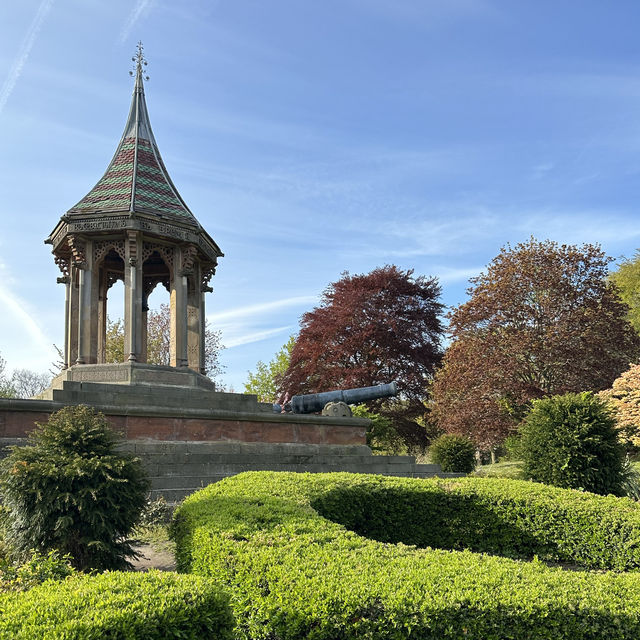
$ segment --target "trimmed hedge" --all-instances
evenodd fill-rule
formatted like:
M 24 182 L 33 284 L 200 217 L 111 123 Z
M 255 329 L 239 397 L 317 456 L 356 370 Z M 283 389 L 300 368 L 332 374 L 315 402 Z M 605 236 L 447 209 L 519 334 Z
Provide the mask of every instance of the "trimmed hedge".
M 496 553 L 554 558 L 590 567 L 631 570 L 640 567 L 640 506 L 627 499 L 604 497 L 514 480 L 473 478 L 420 480 L 351 474 L 307 474 L 250 472 L 214 484 L 190 496 L 176 512 L 173 528 L 180 569 L 215 578 L 229 587 L 239 638 L 293 640 L 441 638 L 483 639 L 636 638 L 640 632 L 640 573 L 573 571 L 550 567 L 536 558 L 529 562 L 490 555 Z M 434 549 L 426 545 L 481 550 L 488 554 Z
M 228 640 L 232 637 L 233 619 L 226 596 L 217 585 L 196 576 L 180 576 L 174 573 L 128 573 L 114 572 L 93 576 L 77 576 L 61 582 L 49 581 L 26 592 L 0 595 L 0 638 L 10 640 L 51 640 L 128 639 L 145 640 L 174 638 L 197 640 L 206 638 Z

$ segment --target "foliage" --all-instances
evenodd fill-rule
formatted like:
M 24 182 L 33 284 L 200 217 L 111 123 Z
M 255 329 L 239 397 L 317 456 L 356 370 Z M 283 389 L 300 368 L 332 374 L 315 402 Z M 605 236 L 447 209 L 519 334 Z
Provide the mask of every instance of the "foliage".
M 15 392 L 15 397 L 20 398 L 31 398 L 43 392 L 50 384 L 51 380 L 51 375 L 44 373 L 39 373 L 26 369 L 17 369 L 13 371 L 10 383 Z
M 599 393 L 599 397 L 608 401 L 615 417 L 620 441 L 629 449 L 640 449 L 640 365 L 631 365 L 629 369 L 624 372 L 613 382 L 612 387 Z
M 165 304 L 161 304 L 159 311 L 149 310 L 147 320 L 147 363 L 168 366 L 170 362 L 170 307 Z M 224 347 L 221 342 L 221 332 L 212 330 L 207 320 L 205 330 L 205 372 L 212 380 L 224 373 L 224 367 L 218 358 Z M 107 317 L 106 344 L 106 362 L 125 362 L 124 345 L 124 323 L 121 318 L 113 321 Z
M 0 398 L 10 398 L 15 397 L 15 390 L 11 384 L 10 380 L 6 376 L 5 372 L 6 366 L 6 362 L 0 355 Z
M 291 335 L 287 341 L 268 364 L 258 360 L 255 373 L 248 372 L 248 379 L 244 386 L 244 392 L 249 393 L 256 394 L 260 402 L 275 403 L 278 401 L 278 385 L 289 366 L 291 355 L 295 342 L 295 336 Z
M 640 501 L 640 466 L 633 464 L 627 455 L 624 461 L 622 473 L 622 487 L 624 495 L 636 501 Z
M 640 585 L 636 574 L 569 572 L 551 568 L 534 559 L 562 560 L 592 568 L 626 570 L 640 567 L 640 506 L 627 499 L 604 497 L 520 481 L 468 478 L 423 480 L 352 474 L 309 474 L 250 472 L 216 483 L 188 497 L 177 511 L 174 526 L 180 568 L 223 581 L 231 590 L 238 639 L 312 638 L 316 640 L 370 638 L 467 638 L 471 640 L 518 638 L 539 639 L 635 638 L 640 631 Z M 532 558 L 533 562 L 509 559 L 495 554 Z M 480 556 L 465 549 L 489 552 Z
M 501 444 L 525 415 L 532 400 L 553 394 L 605 389 L 640 353 L 640 339 L 626 320 L 627 307 L 619 301 L 616 287 L 608 278 L 608 265 L 611 261 L 598 246 L 586 244 L 580 247 L 531 238 L 528 242 L 503 248 L 484 273 L 472 279 L 468 301 L 454 309 L 450 317 L 450 329 L 453 339 L 433 386 L 434 414 L 438 424 L 444 431 L 469 435 L 480 448 L 493 448 Z
M 554 396 L 534 401 L 532 409 L 521 426 L 521 451 L 523 458 L 525 476 L 534 480 L 565 488 L 581 489 L 601 494 L 623 495 L 623 451 L 617 440 L 614 418 L 604 402 L 588 391 L 578 394 L 570 393 L 559 396 Z
M 171 514 L 171 508 L 163 496 L 157 498 L 152 500 L 147 498 L 146 503 L 137 524 L 139 526 L 152 526 L 165 524 L 169 521 Z
M 32 549 L 44 553 L 52 549 L 71 554 L 74 567 L 83 570 L 121 568 L 130 566 L 125 557 L 135 555 L 130 540 L 125 539 L 139 518 L 149 484 L 140 461 L 115 451 L 116 435 L 110 428 L 105 417 L 86 406 L 68 406 L 51 415 L 47 423 L 41 424 L 29 435 L 28 446 L 11 448 L 11 454 L 0 463 L 1 492 L 7 511 L 9 537 L 19 552 L 25 553 Z
M 124 573 L 115 572 L 92 576 L 76 576 L 61 582 L 49 581 L 24 593 L 11 593 L 0 595 L 0 639 L 46 640 L 93 640 L 98 638 L 159 640 L 170 639 L 195 640 L 203 638 L 232 639 L 233 622 L 228 603 L 228 598 L 216 584 L 194 576 L 181 576 L 174 573 Z
M 610 275 L 611 279 L 616 286 L 620 297 L 622 301 L 628 308 L 628 318 L 635 331 L 640 334 L 640 250 L 638 250 L 632 259 L 624 259 L 619 266 L 617 271 L 613 271 Z
M 302 316 L 300 331 L 291 355 L 291 362 L 280 386 L 281 394 L 312 393 L 336 389 L 369 386 L 396 380 L 400 394 L 398 400 L 367 403 L 369 409 L 394 419 L 395 426 L 407 444 L 427 445 L 426 430 L 415 421 L 425 413 L 424 402 L 427 384 L 440 360 L 443 329 L 440 316 L 443 306 L 439 301 L 440 287 L 436 279 L 413 275 L 413 270 L 402 271 L 395 266 L 384 266 L 366 274 L 352 276 L 345 272 L 339 280 L 329 285 L 323 293 L 320 305 Z
M 476 449 L 474 443 L 466 437 L 455 434 L 443 434 L 434 440 L 429 449 L 433 462 L 440 465 L 443 472 L 452 472 L 471 473 L 475 468 L 475 453 Z
M 57 551 L 53 550 L 44 555 L 32 550 L 31 556 L 21 565 L 12 564 L 8 561 L 0 562 L 0 592 L 13 591 L 25 591 L 48 580 L 61 580 L 74 574 L 74 570 L 71 564 L 71 559 L 69 555 L 61 556 Z
M 351 406 L 353 416 L 369 419 L 371 423 L 366 433 L 366 444 L 376 453 L 382 453 L 396 455 L 405 452 L 406 448 L 404 441 L 393 425 L 393 421 L 389 418 L 371 411 L 364 405 Z

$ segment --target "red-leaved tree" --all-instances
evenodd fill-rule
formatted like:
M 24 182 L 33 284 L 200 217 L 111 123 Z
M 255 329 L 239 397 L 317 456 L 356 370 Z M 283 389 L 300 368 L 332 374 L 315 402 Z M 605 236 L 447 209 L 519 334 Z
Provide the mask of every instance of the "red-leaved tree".
M 452 341 L 433 385 L 433 413 L 441 429 L 470 436 L 479 447 L 489 449 L 499 445 L 524 415 L 530 401 L 547 395 L 606 389 L 640 354 L 640 340 L 626 319 L 627 308 L 618 297 L 616 287 L 608 277 L 608 265 L 612 260 L 596 245 L 586 244 L 580 247 L 532 239 L 527 242 L 503 248 L 484 273 L 471 280 L 468 301 L 454 309 L 450 316 Z
M 440 360 L 443 329 L 440 317 L 443 306 L 439 301 L 440 287 L 436 279 L 423 276 L 414 277 L 413 270 L 404 271 L 394 266 L 384 266 L 367 274 L 353 275 L 344 272 L 340 280 L 329 285 L 324 292 L 319 306 L 301 317 L 301 328 L 291 355 L 291 361 L 280 385 L 281 394 L 300 394 L 375 385 L 397 380 L 400 395 L 396 400 L 371 404 L 377 411 L 394 419 L 395 426 L 408 444 L 423 446 L 427 443 L 426 430 L 414 421 L 425 414 L 426 389 Z

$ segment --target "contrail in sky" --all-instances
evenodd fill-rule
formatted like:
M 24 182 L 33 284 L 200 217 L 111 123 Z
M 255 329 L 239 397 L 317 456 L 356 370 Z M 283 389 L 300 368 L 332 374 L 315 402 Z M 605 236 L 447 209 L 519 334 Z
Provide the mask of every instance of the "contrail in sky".
M 138 0 L 128 17 L 120 33 L 119 39 L 122 44 L 128 37 L 135 24 L 142 15 L 151 8 L 155 0 Z
M 0 90 L 0 114 L 1 114 L 21 74 L 37 36 L 47 15 L 50 10 L 54 0 L 42 0 L 35 16 L 24 38 L 18 55 L 13 64 L 5 81 Z

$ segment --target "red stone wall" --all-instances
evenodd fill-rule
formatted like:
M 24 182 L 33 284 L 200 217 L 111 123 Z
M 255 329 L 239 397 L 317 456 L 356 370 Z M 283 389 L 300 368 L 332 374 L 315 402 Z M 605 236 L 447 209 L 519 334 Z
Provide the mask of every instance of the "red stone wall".
M 152 416 L 138 416 L 106 415 L 115 430 L 120 431 L 127 440 L 150 439 L 169 441 L 226 441 L 282 443 L 328 444 L 345 445 L 366 444 L 365 427 L 328 424 L 322 424 L 322 418 L 315 423 L 295 421 L 295 416 L 283 422 Z M 25 437 L 34 427 L 36 422 L 46 422 L 50 412 L 0 409 L 0 438 L 16 438 Z

